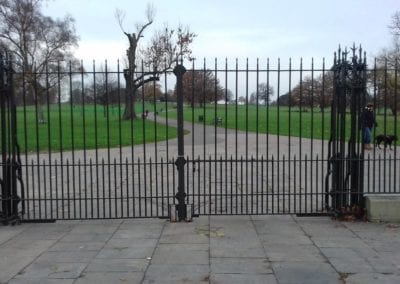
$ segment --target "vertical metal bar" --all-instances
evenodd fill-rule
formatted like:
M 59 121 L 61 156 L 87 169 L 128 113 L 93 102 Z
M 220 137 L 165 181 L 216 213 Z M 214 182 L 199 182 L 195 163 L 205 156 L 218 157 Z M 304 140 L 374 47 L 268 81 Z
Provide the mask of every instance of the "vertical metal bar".
M 314 183 L 316 184 L 315 193 L 316 205 L 315 207 L 317 213 L 320 210 L 319 205 L 319 186 L 318 182 Z M 319 156 L 317 152 L 316 161 L 316 175 L 315 173 L 316 180 L 318 179 L 319 167 Z M 311 209 L 313 204 L 314 203 L 311 203 Z M 312 212 L 312 209 L 311 210 Z
M 269 160 L 269 103 L 267 104 L 266 113 L 266 160 Z M 270 81 L 270 76 L 269 78 L 270 73 L 269 58 L 267 60 L 267 91 L 269 95 Z M 267 174 L 269 171 L 269 163 L 267 163 L 267 168 L 266 166 Z M 268 179 L 268 173 L 267 175 L 267 181 Z
M 203 78 L 202 87 L 202 100 L 203 120 L 203 124 L 202 122 L 203 130 L 203 182 L 204 206 L 204 214 L 206 214 L 206 195 L 207 190 L 206 181 L 206 173 L 207 175 L 206 164 L 206 121 L 208 118 L 208 116 L 206 116 L 206 68 L 206 60 L 204 57 L 203 62 L 203 75 L 202 80 Z
M 2 53 L 0 53 L 0 92 L 1 114 L 1 139 L 2 169 L 2 175 L 1 194 L 1 198 L 2 212 L 5 218 L 9 218 L 9 194 L 10 196 L 9 187 L 9 175 L 8 170 L 9 166 L 7 160 L 8 149 L 7 144 L 7 135 L 9 132 L 7 128 L 6 119 L 6 111 L 7 107 L 6 105 L 6 101 L 9 95 L 5 90 L 6 86 L 6 82 L 4 81 L 6 70 L 5 71 L 4 61 Z
M 275 191 L 274 176 L 275 170 L 275 166 L 274 155 L 272 155 L 271 159 L 272 177 L 271 188 L 272 186 L 271 198 L 272 202 L 271 207 L 271 213 L 273 214 L 277 213 L 275 211 L 275 198 L 276 196 Z
M 114 203 L 115 209 L 114 207 L 115 214 L 114 218 L 118 218 L 118 200 L 117 183 L 117 165 L 116 158 L 113 159 L 114 177 L 114 198 Z M 121 206 L 120 207 L 121 212 L 123 208 L 122 206 Z M 122 196 L 121 194 L 120 199 L 122 202 Z M 120 168 L 123 165 L 119 165 Z M 120 188 L 120 191 L 122 191 L 122 188 Z M 120 216 L 121 218 L 122 216 L 122 212 Z M 110 180 L 111 178 L 111 173 L 110 175 Z
M 104 158 L 102 158 L 101 161 L 101 174 L 102 178 L 101 182 L 102 190 L 102 200 L 103 205 L 102 209 L 103 213 L 103 219 L 107 218 L 106 217 L 106 199 L 105 182 L 105 165 Z
M 150 174 L 149 172 L 150 177 L 149 181 L 150 191 L 150 198 L 149 196 L 150 204 L 150 214 L 149 216 L 153 217 L 153 173 L 152 169 L 153 163 L 151 158 L 150 156 L 149 163 L 149 168 Z M 146 202 L 147 204 L 147 200 L 146 198 Z
M 67 207 L 67 218 L 69 219 L 71 218 L 70 213 L 71 209 L 70 211 L 70 184 L 69 167 L 69 159 L 66 160 L 67 174 Z M 64 211 L 65 209 L 65 204 L 64 206 Z
M 251 156 L 250 165 L 251 169 L 250 170 L 250 192 L 251 190 L 250 194 L 251 194 L 250 198 L 251 202 L 251 207 L 250 205 L 251 210 L 250 214 L 254 214 L 253 208 L 254 202 L 254 194 L 253 189 L 254 181 L 253 183 L 254 174 L 253 167 L 254 169 L 253 160 L 253 156 Z M 250 161 L 247 161 L 247 165 L 249 162 Z
M 140 158 L 138 158 L 138 172 L 137 170 L 138 176 L 138 203 L 139 217 L 142 217 L 142 208 L 141 204 L 142 199 L 141 192 L 141 167 Z M 145 164 L 145 160 L 143 163 Z
M 256 183 L 255 187 L 256 195 L 256 212 L 258 215 L 258 205 L 259 197 L 258 193 L 259 185 L 259 162 L 258 164 L 259 156 L 259 94 L 259 65 L 259 60 L 257 57 L 256 72 Z
M 214 113 L 213 117 L 214 127 L 214 178 L 215 182 L 214 184 L 215 210 L 215 214 L 217 214 L 218 206 L 218 181 L 218 167 L 217 146 L 217 134 L 218 120 L 219 118 L 217 109 L 218 91 L 218 75 L 217 58 L 215 58 L 214 62 Z
M 135 211 L 136 213 L 136 209 L 135 194 L 136 190 L 135 181 L 135 171 L 134 167 L 135 163 L 133 159 L 131 162 L 131 168 L 132 184 L 132 188 L 131 186 L 132 192 L 132 215 L 133 217 L 136 216 Z M 137 187 L 140 188 L 140 186 Z
M 283 154 L 282 161 L 282 196 L 283 202 L 282 207 L 282 213 L 284 213 L 288 212 L 286 208 L 286 204 L 285 183 L 285 167 L 286 161 L 285 154 Z
M 36 198 L 35 177 L 34 162 L 32 158 L 31 163 L 31 167 L 32 185 L 32 206 L 33 214 L 32 212 L 33 218 L 34 219 L 36 219 L 36 208 L 35 204 Z M 64 217 L 64 207 L 63 209 L 63 219 Z
M 309 201 L 308 194 L 308 156 L 309 155 L 305 154 L 305 168 L 304 166 L 305 178 L 304 194 L 305 204 L 305 209 L 304 213 L 308 213 L 308 199 Z
M 165 199 L 164 192 L 164 169 L 165 163 L 164 165 L 163 157 L 161 157 L 160 167 L 161 169 L 161 208 L 165 208 L 164 203 L 164 197 Z M 161 214 L 163 216 L 165 216 L 164 211 L 162 211 Z M 168 164 L 166 164 L 167 166 L 168 168 Z M 167 202 L 168 204 L 168 199 Z
M 378 73 L 377 66 L 377 60 L 375 57 L 374 61 L 373 78 L 373 105 L 376 106 L 377 106 L 376 102 L 377 90 L 377 71 Z M 373 167 L 372 172 L 374 173 L 373 175 L 373 179 L 372 183 L 375 191 L 376 185 L 376 153 L 375 148 L 374 146 L 373 157 Z M 377 111 L 376 109 L 375 111 Z
M 226 208 L 228 208 L 228 137 L 227 133 L 228 123 L 228 62 L 226 57 L 225 59 L 225 111 L 224 124 L 225 128 L 224 132 L 225 136 L 225 198 Z M 230 199 L 232 202 L 232 196 L 231 194 Z M 225 210 L 228 212 L 228 209 Z
M 264 158 L 262 154 L 261 159 L 261 214 L 265 214 L 267 212 L 264 212 Z M 265 190 L 269 189 L 268 188 L 268 185 L 266 184 Z
M 310 204 L 310 211 L 312 214 L 313 204 L 312 206 L 313 189 L 314 184 L 313 181 L 313 163 L 314 143 L 314 91 L 315 93 L 314 84 L 314 58 L 312 58 L 311 61 L 311 134 L 310 149 L 311 147 L 310 156 L 310 198 L 309 196 Z
M 25 71 L 23 67 L 22 72 L 22 85 L 23 107 L 23 115 L 24 135 L 24 139 L 25 151 L 24 149 L 25 157 L 25 163 L 26 167 L 25 174 L 25 180 L 27 181 L 25 184 L 25 197 L 27 201 L 26 204 L 27 218 L 30 219 L 30 191 L 29 176 L 28 163 L 29 165 L 28 158 L 28 132 L 27 121 L 26 100 L 26 86 Z
M 239 97 L 238 88 L 238 75 L 239 77 L 238 70 L 238 60 L 236 57 L 235 72 L 235 179 L 236 199 L 235 197 L 236 205 L 236 214 L 238 214 L 238 186 L 239 188 L 238 179 L 239 175 L 238 174 L 238 95 Z M 239 189 L 242 190 L 242 188 Z
M 299 80 L 300 84 L 299 89 L 300 87 L 299 94 L 300 98 L 299 111 L 299 123 L 298 127 L 299 131 L 299 142 L 298 140 L 299 146 L 299 165 L 300 163 L 299 172 L 299 186 L 301 189 L 302 185 L 302 168 L 301 164 L 302 158 L 302 114 L 303 88 L 303 60 L 301 57 L 300 62 L 300 76 Z M 302 201 L 301 203 L 302 197 L 301 195 L 299 196 L 300 212 L 302 212 L 301 207 Z
M 223 199 L 223 174 L 222 176 L 223 170 L 223 160 L 221 155 L 220 157 L 220 164 L 219 162 L 220 166 L 220 213 L 222 213 L 224 212 L 223 209 L 223 205 L 222 207 L 223 201 L 222 203 Z M 225 213 L 226 213 L 226 209 L 225 209 Z
M 388 61 L 387 57 L 385 57 L 384 76 L 384 135 L 388 135 L 387 128 L 387 110 L 388 82 Z M 384 160 L 383 179 L 384 185 L 383 183 L 384 192 L 387 192 L 386 182 L 387 180 L 386 176 L 387 174 L 387 165 L 386 161 L 387 151 L 386 147 L 384 147 Z
M 210 216 L 212 213 L 212 204 L 215 202 L 212 202 L 212 187 L 211 183 L 212 179 L 212 173 L 211 175 L 212 170 L 211 155 L 209 155 L 208 162 L 208 170 L 209 168 L 208 175 L 208 186 L 209 184 L 208 193 L 208 198 L 209 196 L 208 204 L 209 208 L 208 213 Z
M 184 138 L 183 119 L 184 121 L 183 112 L 183 76 L 186 71 L 183 65 L 177 65 L 173 71 L 177 79 L 177 107 L 178 139 L 178 157 L 176 161 L 178 172 L 178 191 L 176 195 L 176 199 L 178 200 L 178 204 L 176 207 L 178 214 L 179 221 L 185 220 L 187 216 L 185 200 L 186 195 L 185 190 L 185 176 L 184 169 L 186 162 L 184 155 Z
M 394 149 L 394 163 L 393 167 L 394 171 L 393 180 L 394 180 L 393 185 L 393 191 L 396 192 L 397 186 L 397 165 L 396 161 L 398 160 L 397 155 L 397 146 L 398 142 L 395 142 Z M 394 86 L 398 86 L 398 58 L 396 58 L 395 61 L 394 80 Z M 397 111 L 393 113 L 394 117 L 394 133 L 395 137 L 398 137 L 397 128 Z M 394 104 L 397 108 L 399 102 L 398 101 L 398 88 L 396 87 L 394 91 L 394 95 L 395 99 L 394 100 Z
M 292 177 L 291 166 L 291 125 L 291 109 L 292 101 L 291 103 L 292 89 L 292 62 L 291 58 L 289 58 L 288 89 L 288 166 L 289 186 L 288 184 L 289 192 L 288 200 L 289 206 L 289 212 L 291 212 L 291 195 L 292 191 L 290 183 L 290 178 Z M 296 193 L 296 189 L 294 188 L 293 187 L 293 191 L 294 195 Z
M 126 215 L 124 215 L 122 214 L 123 217 L 129 217 L 130 215 L 130 205 L 129 207 L 130 202 L 130 198 L 129 193 L 131 187 L 132 189 L 134 185 L 133 184 L 130 188 L 129 181 L 129 170 L 128 157 L 126 157 L 125 162 L 125 167 L 126 185 Z M 122 200 L 122 198 L 120 199 Z M 122 201 L 120 202 L 122 203 Z
M 216 164 L 217 158 L 217 136 L 218 116 L 217 108 L 218 92 L 218 79 L 217 77 L 218 73 L 217 60 L 215 57 L 214 82 L 214 114 L 213 118 L 214 124 L 214 159 Z M 215 179 L 217 179 L 217 165 L 215 168 Z
M 239 97 L 238 90 L 238 59 L 236 58 L 235 77 L 235 119 L 235 159 L 237 162 L 238 158 L 238 95 Z M 236 178 L 238 175 L 237 169 L 236 168 Z M 237 183 L 237 177 L 236 179 L 236 185 Z
M 107 172 L 107 183 L 108 189 L 107 187 L 108 197 L 108 204 L 109 218 L 113 217 L 112 216 L 112 202 L 111 198 L 112 190 L 116 190 L 111 188 L 111 165 L 112 159 L 111 161 L 110 144 L 110 117 L 109 106 L 110 102 L 109 98 L 109 94 L 108 77 L 109 77 L 107 60 L 105 60 L 105 66 L 104 71 L 101 71 L 102 78 L 104 78 L 103 85 L 103 99 L 102 97 L 103 103 L 103 121 L 105 118 L 106 136 L 106 140 L 107 146 L 106 150 L 107 156 L 106 166 Z M 106 198 L 105 194 L 103 197 Z
M 38 185 L 37 183 L 38 193 L 38 207 L 39 219 L 41 216 L 41 187 L 40 183 L 41 179 L 40 172 L 40 159 L 39 152 L 40 154 L 39 123 L 39 97 L 37 87 L 37 83 L 35 82 L 38 82 L 37 75 L 37 68 L 35 64 L 34 69 L 34 84 L 33 89 L 35 101 L 35 120 L 36 142 L 36 153 L 37 173 L 37 177 Z
M 87 156 L 86 149 L 87 147 L 86 142 L 87 144 L 86 137 L 86 111 L 84 83 L 84 70 L 83 63 L 81 60 L 80 64 L 81 90 L 82 110 L 82 121 L 83 141 L 83 165 L 84 169 L 83 170 L 85 174 L 84 175 L 85 200 L 85 218 L 87 218 L 87 211 L 88 207 L 87 200 L 87 188 L 86 190 L 87 184 L 87 177 L 86 173 L 87 163 Z
M 230 175 L 230 214 L 233 215 L 233 197 L 234 199 L 233 192 L 233 167 L 232 154 L 230 157 Z M 234 186 L 237 188 L 237 185 Z M 236 208 L 237 210 L 237 207 Z
M 320 108 L 322 113 L 321 114 L 321 127 L 322 131 L 321 146 L 322 150 L 321 151 L 321 161 L 324 161 L 325 153 L 325 86 L 325 78 L 326 74 L 325 67 L 325 58 L 323 58 L 322 69 L 322 77 L 321 95 L 321 99 L 322 107 Z M 322 193 L 329 189 L 325 188 L 324 176 L 325 178 L 325 168 L 322 164 L 321 171 L 321 193 Z M 321 202 L 324 202 L 322 201 L 323 195 L 321 195 L 321 196 Z M 333 92 L 331 95 L 334 96 Z
M 73 63 L 69 62 L 69 69 L 68 76 L 69 84 L 70 106 L 70 120 L 71 142 L 72 164 L 72 193 L 73 193 L 72 197 L 74 201 L 73 203 L 74 213 L 74 218 L 76 218 L 76 204 L 75 199 L 76 195 L 75 180 L 75 137 L 74 116 L 74 102 L 72 90 L 73 89 L 72 84 L 72 64 Z
M 81 183 L 81 161 L 82 160 L 78 159 L 78 192 L 79 190 L 78 194 L 79 210 L 79 219 L 82 219 L 82 196 L 83 196 L 81 188 L 82 184 Z M 76 202 L 75 200 L 74 202 Z
M 297 180 L 296 171 L 297 167 L 296 160 L 296 155 L 294 155 L 293 162 L 293 166 L 294 170 L 293 175 L 294 183 L 293 187 L 294 191 L 294 213 L 298 214 L 297 209 L 297 197 L 298 197 L 300 193 L 298 195 L 297 190 Z
M 277 107 L 277 155 L 276 159 L 277 165 L 277 188 L 278 192 L 277 197 L 278 212 L 276 213 L 280 213 L 280 158 L 280 108 L 280 104 L 278 104 Z M 281 71 L 280 62 L 280 58 L 278 58 L 277 77 L 277 95 L 278 99 L 280 95 L 280 81 Z
M 92 160 L 91 158 L 90 158 L 89 162 L 89 166 L 90 186 L 90 210 L 91 208 L 90 214 L 90 216 L 93 220 L 94 216 L 94 203 L 93 180 Z M 98 215 L 97 216 L 98 218 Z
M 198 214 L 201 214 L 201 180 L 201 172 L 200 156 L 198 156 L 198 162 L 197 179 L 197 191 L 198 199 L 197 197 L 198 202 L 198 206 L 194 206 L 198 208 Z M 205 210 L 204 209 L 203 214 L 205 214 Z M 205 182 L 203 178 L 203 183 Z M 203 163 L 204 165 L 204 160 Z
M 122 192 L 123 192 L 123 168 L 122 147 L 122 127 L 121 114 L 122 116 L 121 109 L 121 79 L 120 62 L 121 61 L 117 60 L 117 74 L 116 72 L 117 78 L 117 97 L 118 113 L 117 111 L 118 119 L 118 133 L 119 149 L 119 153 L 120 175 L 120 179 L 121 201 L 121 217 L 123 217 L 124 216 Z M 125 163 L 125 168 L 127 171 L 127 160 Z M 125 199 L 127 200 L 127 207 L 129 203 L 129 199 Z M 128 186 L 127 188 L 127 195 L 128 193 Z M 127 178 L 128 180 L 128 176 L 126 174 Z M 129 212 L 128 210 L 127 213 Z
M 243 191 L 244 193 L 243 184 L 243 156 L 241 156 L 240 161 L 240 193 L 240 214 L 243 215 Z M 247 204 L 246 207 L 247 209 Z
M 98 104 L 97 83 L 96 78 L 96 70 L 95 61 L 93 61 L 93 85 L 94 107 L 94 125 L 95 157 L 95 161 L 94 161 L 96 172 L 96 181 L 97 203 L 97 217 L 100 218 L 100 200 L 101 202 L 100 193 L 101 190 L 100 185 L 101 185 L 99 175 L 99 168 L 100 164 L 99 161 L 98 144 L 99 146 L 98 139 L 98 112 L 97 108 Z M 103 217 L 105 213 L 105 208 L 104 203 L 105 199 L 103 194 L 102 198 L 103 202 Z M 104 178 L 104 175 L 101 176 Z M 104 182 L 103 185 L 104 187 Z
M 48 151 L 49 171 L 49 176 L 52 177 L 51 154 L 52 150 L 51 143 L 51 127 L 50 106 L 50 96 L 49 91 L 50 87 L 49 80 L 49 75 L 48 66 L 46 63 L 46 72 L 45 70 L 46 76 L 46 93 L 47 113 L 47 125 Z M 51 216 L 52 214 L 52 184 L 52 180 L 50 177 L 49 181 L 50 195 L 50 201 L 49 199 L 50 207 Z M 44 176 L 44 183 L 46 187 L 46 179 Z M 45 194 L 47 190 L 45 187 Z M 46 215 L 47 217 L 47 212 Z M 51 218 L 52 220 L 52 215 Z

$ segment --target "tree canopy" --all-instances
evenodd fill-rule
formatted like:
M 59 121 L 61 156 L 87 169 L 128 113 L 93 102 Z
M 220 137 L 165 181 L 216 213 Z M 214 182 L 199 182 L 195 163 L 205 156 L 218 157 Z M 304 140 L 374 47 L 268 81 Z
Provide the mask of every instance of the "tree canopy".
M 50 90 L 57 82 L 57 72 L 67 67 L 69 62 L 77 63 L 76 62 L 72 52 L 72 48 L 77 46 L 78 38 L 75 31 L 73 18 L 67 15 L 62 19 L 54 19 L 43 14 L 41 10 L 44 0 L 0 0 L 0 45 L 13 55 L 16 68 L 24 73 L 23 77 L 17 78 L 20 84 L 25 84 L 25 99 L 27 104 L 37 102 L 39 106 L 44 102 L 46 95 L 51 93 Z M 43 120 L 42 114 L 40 110 L 39 115 L 39 120 Z
M 153 6 L 148 5 L 145 13 L 147 20 L 143 23 L 136 24 L 136 32 L 130 33 L 126 32 L 123 26 L 125 15 L 121 10 L 116 10 L 116 17 L 123 32 L 126 35 L 129 42 L 129 47 L 126 52 L 127 58 L 127 67 L 124 71 L 124 76 L 126 83 L 125 106 L 124 119 L 137 119 L 134 105 L 138 96 L 138 90 L 146 84 L 146 83 L 159 80 L 159 75 L 163 72 L 172 69 L 178 60 L 191 59 L 191 51 L 190 46 L 196 35 L 187 28 L 183 28 L 180 24 L 176 29 L 169 28 L 167 24 L 162 30 L 155 32 L 147 47 L 138 48 L 147 28 L 154 22 L 155 10 Z

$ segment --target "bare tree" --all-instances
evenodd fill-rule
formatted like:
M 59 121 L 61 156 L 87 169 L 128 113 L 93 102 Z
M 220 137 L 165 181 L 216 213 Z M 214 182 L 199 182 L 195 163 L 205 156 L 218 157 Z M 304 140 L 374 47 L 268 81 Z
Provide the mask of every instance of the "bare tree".
M 252 93 L 253 99 L 254 100 L 249 100 L 253 103 L 256 104 L 257 102 L 257 98 L 258 96 L 258 101 L 263 101 L 265 105 L 269 105 L 271 98 L 273 94 L 273 87 L 265 83 L 261 83 L 259 84 L 258 85 L 258 93 L 256 92 Z
M 391 46 L 382 50 L 377 57 L 376 64 L 374 71 L 368 75 L 369 83 L 373 88 L 375 96 L 374 100 L 377 106 L 391 109 L 393 115 L 397 115 L 400 110 L 400 99 L 399 95 L 400 91 L 400 83 L 398 79 L 400 52 L 400 11 L 396 11 L 392 16 L 392 20 L 389 29 L 393 37 Z
M 192 107 L 196 104 L 203 105 L 210 102 L 216 102 L 221 99 L 225 98 L 225 92 L 219 81 L 211 70 L 189 70 L 183 75 L 182 82 L 183 95 L 185 102 L 190 103 Z
M 27 103 L 37 103 L 39 110 L 39 121 L 44 121 L 43 113 L 40 106 L 45 102 L 50 90 L 57 82 L 57 72 L 68 66 L 67 61 L 76 62 L 71 52 L 71 48 L 77 45 L 78 38 L 75 33 L 74 24 L 74 19 L 68 15 L 63 19 L 53 19 L 42 14 L 41 9 L 41 5 L 44 0 L 0 0 L 0 45 L 6 47 L 6 49 L 14 55 L 17 66 L 25 74 L 20 77 L 19 82 L 25 85 Z
M 389 24 L 389 28 L 391 32 L 395 37 L 399 37 L 400 35 L 400 11 L 396 11 L 392 16 L 392 21 L 390 25 Z
M 297 106 L 301 108 L 308 108 L 319 107 L 322 112 L 324 108 L 329 107 L 333 96 L 333 72 L 327 72 L 320 75 L 315 78 L 307 76 L 292 89 L 290 93 L 289 100 L 289 104 L 292 106 Z
M 127 67 L 124 71 L 124 76 L 126 83 L 125 108 L 123 119 L 136 119 L 135 106 L 138 90 L 147 83 L 153 81 L 158 81 L 160 74 L 172 68 L 179 61 L 177 59 L 190 58 L 191 54 L 190 45 L 196 35 L 187 29 L 180 26 L 176 29 L 171 29 L 167 26 L 153 35 L 147 48 L 141 49 L 139 47 L 140 40 L 143 38 L 145 30 L 152 24 L 154 20 L 155 10 L 153 6 L 148 5 L 146 11 L 146 22 L 141 24 L 136 24 L 136 32 L 132 33 L 126 32 L 123 27 L 123 23 L 125 16 L 121 10 L 117 10 L 115 15 L 122 30 L 127 37 L 129 42 L 129 47 L 126 54 L 128 60 Z

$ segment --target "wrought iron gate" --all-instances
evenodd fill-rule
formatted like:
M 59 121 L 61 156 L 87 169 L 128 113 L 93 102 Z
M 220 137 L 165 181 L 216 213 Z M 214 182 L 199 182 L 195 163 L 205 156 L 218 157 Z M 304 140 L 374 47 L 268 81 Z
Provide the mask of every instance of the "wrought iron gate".
M 360 126 L 360 114 L 367 100 L 377 101 L 376 82 L 372 81 L 373 88 L 367 89 L 368 72 L 375 76 L 381 71 L 377 67 L 367 70 L 365 55 L 353 48 L 351 56 L 339 50 L 332 69 L 324 67 L 315 68 L 312 60 L 310 68 L 305 68 L 300 60 L 300 68 L 294 68 L 291 59 L 287 68 L 282 68 L 279 60 L 276 65 L 256 60 L 256 68 L 249 68 L 249 60 L 240 66 L 238 59 L 230 67 L 227 61 L 219 68 L 216 60 L 210 68 L 204 60 L 203 67 L 177 65 L 173 71 L 162 74 L 147 89 L 143 88 L 136 99 L 139 120 L 122 120 L 124 87 L 121 81 L 124 76 L 118 65 L 115 70 L 88 71 L 83 68 L 73 71 L 72 66 L 56 73 L 31 75 L 37 79 L 41 75 L 41 86 L 51 86 L 49 77 L 55 79 L 55 87 L 41 92 L 39 88 L 33 88 L 34 93 L 28 93 L 24 85 L 26 73 L 22 70 L 13 70 L 10 58 L 1 57 L 1 144 L 2 150 L 1 173 L 1 220 L 6 223 L 17 221 L 53 221 L 59 219 L 91 219 L 155 217 L 188 220 L 199 215 L 290 214 L 308 215 L 339 214 L 348 208 L 363 207 L 363 193 L 368 192 L 398 192 L 399 176 L 397 172 L 400 160 L 396 147 L 366 153 L 361 146 L 363 132 Z M 385 134 L 391 132 L 397 135 L 397 116 L 393 115 L 394 124 L 388 123 L 390 117 L 385 111 L 383 122 Z M 397 81 L 397 66 L 394 70 L 386 69 L 386 77 L 392 74 Z M 41 110 L 45 121 L 38 119 Z M 105 87 L 98 84 L 103 77 Z M 168 91 L 172 81 L 174 92 Z M 271 94 L 277 99 L 272 103 Z

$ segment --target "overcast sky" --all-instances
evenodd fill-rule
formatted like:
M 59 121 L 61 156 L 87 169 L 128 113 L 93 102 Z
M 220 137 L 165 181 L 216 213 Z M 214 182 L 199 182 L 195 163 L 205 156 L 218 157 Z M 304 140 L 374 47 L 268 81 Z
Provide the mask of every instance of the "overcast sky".
M 285 62 L 290 57 L 296 60 L 303 56 L 305 61 L 313 57 L 317 61 L 325 57 L 329 60 L 339 45 L 350 46 L 354 43 L 362 45 L 370 58 L 391 43 L 391 36 L 388 29 L 393 13 L 400 9 L 400 0 L 392 0 L 257 0 L 154 0 L 149 2 L 136 0 L 53 0 L 44 5 L 44 13 L 54 17 L 61 17 L 67 13 L 75 17 L 77 34 L 80 38 L 79 47 L 76 53 L 77 57 L 84 60 L 115 61 L 125 55 L 128 41 L 121 31 L 114 15 L 116 8 L 122 9 L 126 14 L 124 25 L 126 31 L 135 32 L 135 23 L 146 21 L 145 12 L 147 3 L 152 3 L 156 10 L 155 22 L 145 35 L 144 41 L 151 37 L 154 29 L 159 29 L 166 23 L 173 27 L 180 23 L 188 27 L 198 35 L 193 44 L 194 56 L 198 59 L 205 59 L 213 61 L 214 57 L 243 60 L 247 58 L 252 60 L 269 58 L 276 61 L 279 56 Z

